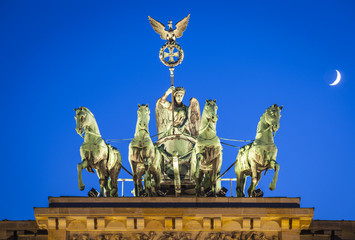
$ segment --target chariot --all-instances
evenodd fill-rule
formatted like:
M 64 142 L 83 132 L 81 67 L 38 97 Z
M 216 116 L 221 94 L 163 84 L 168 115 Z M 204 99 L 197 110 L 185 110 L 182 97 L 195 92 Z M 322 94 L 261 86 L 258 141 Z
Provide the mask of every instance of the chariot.
M 192 176 L 191 167 L 192 155 L 194 147 L 196 143 L 196 139 L 190 136 L 181 134 L 176 134 L 160 138 L 156 143 L 158 148 L 162 155 L 162 166 L 161 168 L 162 172 L 161 187 L 167 190 L 167 194 L 170 195 L 175 194 L 176 196 L 183 195 L 195 195 L 195 183 Z

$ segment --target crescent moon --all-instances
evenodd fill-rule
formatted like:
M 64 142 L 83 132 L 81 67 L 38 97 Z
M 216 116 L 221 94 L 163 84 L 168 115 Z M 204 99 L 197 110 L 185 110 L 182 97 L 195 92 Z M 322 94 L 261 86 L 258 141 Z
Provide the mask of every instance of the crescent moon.
M 333 86 L 336 85 L 340 82 L 341 78 L 341 75 L 339 71 L 337 70 L 336 69 L 337 75 L 336 80 L 331 84 L 329 85 Z

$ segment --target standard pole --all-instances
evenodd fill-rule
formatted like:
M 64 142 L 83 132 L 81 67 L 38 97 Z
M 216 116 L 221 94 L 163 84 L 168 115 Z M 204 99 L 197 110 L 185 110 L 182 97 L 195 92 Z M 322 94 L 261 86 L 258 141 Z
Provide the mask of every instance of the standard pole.
M 172 134 L 174 134 L 174 92 L 176 91 L 173 91 L 171 96 L 172 100 Z M 174 73 L 174 68 L 170 68 L 169 71 L 170 69 L 171 82 L 171 86 L 174 86 L 174 76 L 173 71 Z

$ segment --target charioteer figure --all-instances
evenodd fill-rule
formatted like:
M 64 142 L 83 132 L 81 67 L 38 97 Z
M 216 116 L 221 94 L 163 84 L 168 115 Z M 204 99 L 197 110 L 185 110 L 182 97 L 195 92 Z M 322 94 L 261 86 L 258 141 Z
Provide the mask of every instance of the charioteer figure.
M 181 134 L 197 138 L 200 124 L 200 111 L 199 104 L 196 98 L 190 98 L 190 106 L 187 106 L 182 102 L 185 94 L 185 89 L 182 87 L 177 87 L 171 86 L 165 93 L 161 98 L 159 98 L 156 104 L 156 116 L 159 139 L 168 136 L 177 134 Z M 173 98 L 174 104 L 168 101 L 167 99 L 170 94 L 173 94 Z M 173 124 L 172 109 L 174 105 L 174 122 Z
M 162 185 L 168 188 L 171 188 L 168 186 L 175 186 L 175 192 L 178 196 L 182 189 L 182 194 L 187 185 L 191 185 L 190 188 L 194 188 L 194 185 L 190 169 L 192 153 L 194 147 L 199 133 L 201 118 L 199 103 L 196 98 L 191 98 L 189 107 L 182 102 L 185 94 L 185 89 L 181 87 L 177 87 L 171 86 L 162 97 L 157 100 L 155 109 L 158 134 L 158 138 L 157 145 L 162 153 L 163 163 L 162 174 L 163 172 L 163 180 Z M 169 95 L 172 95 L 172 102 L 168 101 L 167 99 Z

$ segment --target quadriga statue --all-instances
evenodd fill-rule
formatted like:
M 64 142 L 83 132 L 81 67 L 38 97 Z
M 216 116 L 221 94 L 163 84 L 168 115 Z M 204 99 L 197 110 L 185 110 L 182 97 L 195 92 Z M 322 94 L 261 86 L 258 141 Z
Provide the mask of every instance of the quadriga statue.
M 261 117 L 257 127 L 257 133 L 254 141 L 253 142 L 242 147 L 239 151 L 236 162 L 235 171 L 237 178 L 237 187 L 236 189 L 237 197 L 245 197 L 244 191 L 246 179 L 247 176 L 251 176 L 252 180 L 248 190 L 248 197 L 255 197 L 256 195 L 255 189 L 259 182 L 261 177 L 261 175 L 264 170 L 273 169 L 275 170 L 273 180 L 269 186 L 270 190 L 275 190 L 279 169 L 279 165 L 276 161 L 277 153 L 277 148 L 274 142 L 274 136 L 279 127 L 279 122 L 281 115 L 280 113 L 283 107 L 275 104 L 266 109 L 266 110 Z
M 143 174 L 144 176 L 145 184 L 144 189 L 146 194 L 150 196 L 160 194 L 160 184 L 161 180 L 160 176 L 161 168 L 160 166 L 161 162 L 161 155 L 159 151 L 152 141 L 149 132 L 150 111 L 148 105 L 138 105 L 137 118 L 137 122 L 136 127 L 135 134 L 133 139 L 129 145 L 129 160 L 133 173 L 133 178 L 135 189 L 135 196 L 141 196 L 143 190 L 142 179 Z M 155 185 L 155 190 L 153 193 L 150 179 L 151 175 L 153 177 Z
M 79 188 L 81 191 L 85 189 L 85 186 L 82 180 L 82 170 L 86 168 L 88 172 L 94 173 L 93 169 L 95 169 L 99 178 L 100 188 L 100 196 L 114 197 L 118 196 L 117 189 L 117 180 L 122 164 L 122 160 L 120 152 L 115 148 L 109 144 L 106 144 L 102 138 L 96 121 L 94 116 L 88 108 L 84 107 L 80 107 L 75 110 L 76 130 L 79 135 L 84 138 L 84 141 L 80 148 L 80 153 L 82 162 L 77 165 Z
M 215 196 L 220 187 L 220 180 L 217 178 L 219 177 L 222 163 L 222 147 L 219 139 L 216 133 L 216 124 L 218 119 L 217 112 L 218 108 L 216 104 L 216 100 L 207 100 L 202 114 L 202 119 L 198 137 L 196 142 L 193 160 L 191 162 L 191 169 L 196 185 L 196 196 L 201 196 L 201 185 L 204 179 L 204 189 L 210 187 L 214 196 Z

